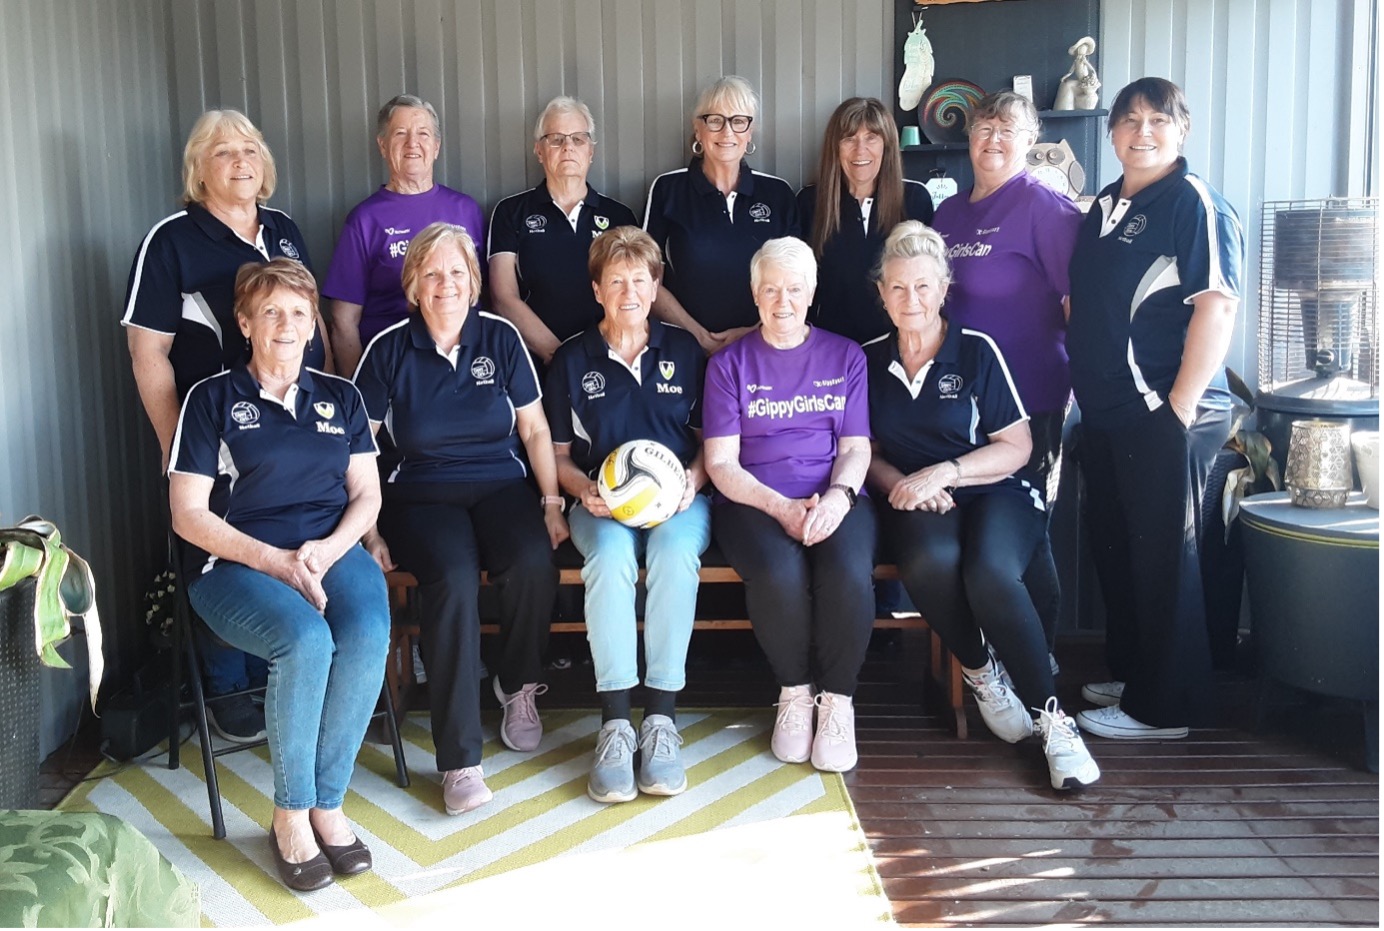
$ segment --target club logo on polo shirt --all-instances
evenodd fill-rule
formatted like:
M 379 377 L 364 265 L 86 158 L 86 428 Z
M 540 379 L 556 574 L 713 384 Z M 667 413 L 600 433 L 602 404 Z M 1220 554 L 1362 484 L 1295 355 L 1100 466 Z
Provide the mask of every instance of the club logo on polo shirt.
M 594 217 L 594 223 L 598 230 L 605 231 L 609 226 L 609 218 L 599 215 Z
M 476 381 L 477 385 L 487 385 L 494 384 L 494 377 L 497 370 L 492 358 L 481 356 L 474 359 L 469 370 Z
M 1131 242 L 1133 238 L 1143 232 L 1147 225 L 1147 220 L 1146 216 L 1142 214 L 1138 214 L 1129 221 L 1125 226 L 1120 237 L 1123 242 Z
M 668 383 L 672 378 L 675 372 L 675 363 L 671 360 L 661 360 L 657 368 L 665 381 L 656 383 L 656 393 L 681 395 L 683 391 L 682 386 Z
M 946 399 L 956 399 L 959 395 L 964 383 L 964 381 L 961 376 L 953 373 L 942 376 L 938 381 L 939 397 Z
M 316 432 L 333 435 L 344 435 L 346 431 L 343 427 L 335 425 L 329 422 L 336 413 L 334 403 L 320 401 L 313 404 L 313 409 L 322 420 L 315 422 Z
M 334 416 L 335 408 L 333 404 L 328 402 L 315 402 L 313 406 L 315 412 L 323 419 L 330 420 Z
M 546 226 L 546 217 L 539 214 L 528 215 L 524 221 L 527 229 L 532 232 L 542 232 Z
M 294 244 L 288 238 L 281 238 L 279 242 L 279 249 L 282 255 L 288 258 L 296 260 L 300 259 L 300 253 Z
M 769 222 L 771 217 L 771 208 L 762 202 L 757 202 L 748 209 L 748 215 L 756 222 Z
M 240 429 L 246 429 L 257 428 L 260 415 L 258 409 L 253 403 L 246 401 L 240 401 L 233 405 L 231 412 L 232 419 L 239 425 Z
M 582 388 L 589 398 L 595 398 L 603 396 L 605 385 L 605 380 L 602 374 L 596 371 L 590 371 L 582 377 L 581 384 Z

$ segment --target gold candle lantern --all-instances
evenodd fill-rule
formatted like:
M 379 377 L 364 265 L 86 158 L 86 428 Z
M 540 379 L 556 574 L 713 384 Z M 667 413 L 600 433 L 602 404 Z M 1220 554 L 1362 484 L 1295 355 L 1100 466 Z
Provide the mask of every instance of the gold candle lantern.
M 1317 420 L 1293 421 L 1286 467 L 1285 481 L 1293 505 L 1315 508 L 1337 508 L 1345 506 L 1352 484 L 1350 424 Z

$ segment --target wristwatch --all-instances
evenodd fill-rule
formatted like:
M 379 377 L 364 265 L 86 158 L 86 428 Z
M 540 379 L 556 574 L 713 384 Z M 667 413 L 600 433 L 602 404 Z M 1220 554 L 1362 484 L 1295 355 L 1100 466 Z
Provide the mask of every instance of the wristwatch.
M 545 507 L 550 504 L 556 504 L 559 508 L 560 513 L 565 512 L 566 501 L 561 495 L 553 496 L 541 496 L 541 506 Z
M 853 508 L 856 504 L 858 497 L 856 490 L 843 483 L 838 483 L 829 485 L 829 490 L 834 489 L 838 489 L 843 491 L 848 499 L 848 508 Z

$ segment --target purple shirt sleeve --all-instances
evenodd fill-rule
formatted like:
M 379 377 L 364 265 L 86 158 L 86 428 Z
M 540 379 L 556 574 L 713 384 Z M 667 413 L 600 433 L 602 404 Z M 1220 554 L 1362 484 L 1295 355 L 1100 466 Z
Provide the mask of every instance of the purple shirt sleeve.
M 704 438 L 710 438 L 740 435 L 740 400 L 736 374 L 732 367 L 730 353 L 720 352 L 710 358 L 707 365 L 702 401 L 702 425 Z
M 840 437 L 870 437 L 868 387 L 868 375 L 865 355 L 858 346 L 851 344 L 848 349 L 846 384 L 846 404 L 841 423 Z

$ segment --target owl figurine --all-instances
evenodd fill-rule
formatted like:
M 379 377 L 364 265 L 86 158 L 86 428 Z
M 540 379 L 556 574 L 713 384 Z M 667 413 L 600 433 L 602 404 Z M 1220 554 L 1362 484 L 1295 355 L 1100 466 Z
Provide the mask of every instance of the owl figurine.
M 1026 170 L 1044 184 L 1074 201 L 1081 193 L 1085 184 L 1085 171 L 1078 162 L 1072 149 L 1067 141 L 1064 139 L 1055 143 L 1037 143 L 1028 151 L 1026 158 Z
M 905 39 L 903 50 L 904 72 L 899 84 L 899 105 L 905 111 L 914 111 L 918 106 L 924 93 L 932 83 L 935 71 L 935 65 L 931 43 L 928 39 L 920 15 L 915 21 L 915 26 Z

